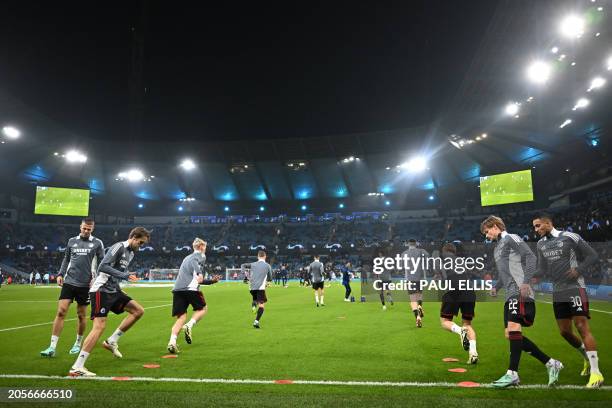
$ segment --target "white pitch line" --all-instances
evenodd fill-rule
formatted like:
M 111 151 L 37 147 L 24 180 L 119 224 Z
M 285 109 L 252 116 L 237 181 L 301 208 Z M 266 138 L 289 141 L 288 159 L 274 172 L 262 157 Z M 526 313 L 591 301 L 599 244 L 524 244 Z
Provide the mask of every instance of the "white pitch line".
M 146 377 L 126 377 L 130 379 L 125 381 L 150 382 L 175 382 L 198 383 L 229 384 L 250 384 L 295 385 L 359 386 L 406 387 L 459 387 L 458 383 L 448 382 L 396 382 L 374 381 L 338 381 L 316 380 L 268 380 L 246 379 L 201 378 L 180 378 Z M 41 379 L 56 380 L 85 381 L 89 380 L 100 381 L 112 381 L 116 378 L 124 378 L 122 377 L 80 377 L 39 375 L 17 374 L 0 374 L 0 378 L 13 379 Z M 583 385 L 560 385 L 552 389 L 571 390 L 587 390 Z M 551 388 L 542 384 L 519 385 L 518 389 L 545 389 L 550 390 Z M 606 391 L 612 391 L 612 386 L 603 386 L 598 389 Z M 493 388 L 491 384 L 480 384 L 479 388 Z M 291 381 L 286 383 L 276 381 Z
M 606 311 L 597 309 L 589 308 L 589 311 L 593 311 L 608 314 L 612 314 L 612 311 Z M 539 301 L 545 303 L 549 304 L 553 304 L 553 302 L 541 300 Z
M 49 322 L 35 324 L 10 328 L 0 329 L 0 332 L 12 331 L 21 329 L 28 328 L 53 324 L 53 321 Z M 172 305 L 173 304 L 165 304 L 163 305 L 153 306 L 144 308 L 144 310 L 152 309 L 157 308 L 164 307 Z M 72 318 L 70 319 L 66 319 L 64 320 L 65 322 L 74 321 L 78 319 L 76 318 Z

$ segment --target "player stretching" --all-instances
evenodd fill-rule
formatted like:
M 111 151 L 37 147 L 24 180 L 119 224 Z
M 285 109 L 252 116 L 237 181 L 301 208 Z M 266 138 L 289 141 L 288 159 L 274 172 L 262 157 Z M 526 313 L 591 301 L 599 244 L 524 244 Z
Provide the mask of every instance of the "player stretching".
M 440 318 L 442 328 L 452 332 L 460 336 L 462 346 L 469 354 L 467 364 L 476 364 L 478 361 L 478 355 L 476 347 L 476 334 L 471 324 L 474 316 L 476 296 L 474 290 L 459 290 L 460 281 L 465 281 L 470 278 L 465 274 L 458 274 L 454 268 L 447 269 L 443 268 L 444 279 L 452 285 L 452 289 L 443 294 L 441 307 Z M 448 243 L 442 247 L 442 259 L 455 258 L 457 250 L 454 244 Z M 453 322 L 453 318 L 458 315 L 459 310 L 461 310 L 462 318 L 462 328 Z
M 134 251 L 138 251 L 140 247 L 149 241 L 151 232 L 142 227 L 137 227 L 131 230 L 127 241 L 117 243 L 110 247 L 98 268 L 98 274 L 93 283 L 90 290 L 91 310 L 91 318 L 93 322 L 93 327 L 84 342 L 83 346 L 75 363 L 69 371 L 70 376 L 80 376 L 91 377 L 97 375 L 85 368 L 84 365 L 95 345 L 105 330 L 107 316 L 110 311 L 118 315 L 125 311 L 129 314 L 110 337 L 103 342 L 103 347 L 112 352 L 115 357 L 119 358 L 123 357 L 118 348 L 119 338 L 139 320 L 144 313 L 143 307 L 122 291 L 119 285 L 120 280 L 128 280 L 135 283 L 138 279 L 135 274 L 128 272 L 128 268 L 134 256 Z
M 311 277 L 312 287 L 314 290 L 316 307 L 325 306 L 324 301 L 324 265 L 320 261 L 320 256 L 315 254 L 314 260 L 308 267 L 308 271 Z
M 494 257 L 498 274 L 498 286 L 504 288 L 506 300 L 504 307 L 504 316 L 505 334 L 510 344 L 510 359 L 508 372 L 491 384 L 495 387 L 501 388 L 519 385 L 520 381 L 518 373 L 521 352 L 524 351 L 533 356 L 546 366 L 549 378 L 548 385 L 553 386 L 558 382 L 559 374 L 563 366 L 561 362 L 551 358 L 543 352 L 530 340 L 522 334 L 522 326 L 528 327 L 532 325 L 535 319 L 536 309 L 530 282 L 535 272 L 536 264 L 536 257 L 526 243 L 517 235 L 507 233 L 505 225 L 500 217 L 490 216 L 481 223 L 481 232 L 486 235 L 487 239 L 497 241 L 494 251 Z
M 92 270 L 96 269 L 104 257 L 104 247 L 102 241 L 92 235 L 94 228 L 94 221 L 90 219 L 83 219 L 80 226 L 80 235 L 69 239 L 57 279 L 58 286 L 62 287 L 59 298 L 57 312 L 53 324 L 50 346 L 45 350 L 40 352 L 41 356 L 48 357 L 54 357 L 57 344 L 64 325 L 65 317 L 72 302 L 76 299 L 77 305 L 77 332 L 76 341 L 68 353 L 75 354 L 80 351 L 81 345 L 87 322 L 86 312 L 89 301 L 89 289 L 92 278 Z
M 253 328 L 260 329 L 260 321 L 264 311 L 265 304 L 267 301 L 265 290 L 267 282 L 271 279 L 272 269 L 270 265 L 266 261 L 266 253 L 260 250 L 258 253 L 258 262 L 241 264 L 241 272 L 247 276 L 247 269 L 250 269 L 249 277 L 250 291 L 253 302 L 257 304 L 257 312 L 256 317 L 253 323 Z
M 177 337 L 182 327 L 185 337 L 187 344 L 192 344 L 192 328 L 207 313 L 207 306 L 203 295 L 199 288 L 199 284 L 210 285 L 219 282 L 220 276 L 214 276 L 213 279 L 204 279 L 202 268 L 206 259 L 205 253 L 207 245 L 206 241 L 196 237 L 192 245 L 194 252 L 184 258 L 181 264 L 173 290 L 173 305 L 172 316 L 176 317 L 177 319 L 172 328 L 169 343 L 167 347 L 168 351 L 173 354 L 180 353 L 176 343 Z M 186 324 L 187 316 L 187 309 L 190 304 L 194 312 L 190 320 Z
M 415 285 L 415 289 L 410 289 L 409 292 L 410 302 L 412 311 L 415 317 L 417 327 L 421 329 L 424 316 L 422 304 L 423 294 L 421 289 L 420 291 L 419 281 L 426 279 L 426 258 L 429 257 L 429 253 L 423 248 L 417 248 L 417 243 L 415 239 L 410 239 L 408 242 L 408 249 L 402 253 L 402 258 L 409 260 L 406 266 L 405 275 L 406 281 L 411 281 Z M 413 269 L 407 265 L 417 266 Z
M 551 216 L 542 214 L 533 219 L 533 227 L 541 238 L 537 245 L 538 265 L 538 275 L 550 277 L 553 283 L 553 309 L 561 335 L 567 342 L 578 350 L 584 360 L 581 376 L 590 376 L 586 388 L 597 388 L 603 384 L 604 378 L 598 367 L 597 345 L 594 337 L 591 332 L 588 321 L 590 319 L 588 299 L 583 275 L 586 270 L 598 261 L 598 256 L 594 249 L 576 233 L 555 230 Z M 579 338 L 573 333 L 572 322 L 581 337 Z M 583 260 L 579 265 L 578 258 Z

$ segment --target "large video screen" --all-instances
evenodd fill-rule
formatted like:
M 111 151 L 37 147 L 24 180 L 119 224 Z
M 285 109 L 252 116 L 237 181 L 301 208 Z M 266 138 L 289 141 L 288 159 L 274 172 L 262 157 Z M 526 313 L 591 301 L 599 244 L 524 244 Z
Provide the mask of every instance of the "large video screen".
M 89 197 L 90 191 L 86 189 L 79 189 L 61 188 L 37 186 L 36 192 L 36 196 L 34 213 L 42 215 L 57 215 L 80 216 L 87 216 L 89 213 Z
M 480 177 L 481 206 L 487 206 L 513 203 L 533 201 L 533 191 L 531 170 L 520 171 L 488 176 Z

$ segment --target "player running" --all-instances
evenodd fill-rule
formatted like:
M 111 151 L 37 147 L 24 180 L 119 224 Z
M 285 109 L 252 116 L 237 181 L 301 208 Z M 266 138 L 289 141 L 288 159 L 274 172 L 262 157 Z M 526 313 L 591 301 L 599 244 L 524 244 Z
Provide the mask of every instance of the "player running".
M 199 289 L 199 285 L 211 285 L 220 281 L 220 276 L 216 275 L 211 279 L 204 279 L 202 270 L 206 258 L 205 253 L 208 242 L 196 237 L 192 244 L 194 251 L 193 253 L 185 257 L 181 264 L 173 290 L 173 305 L 172 316 L 177 319 L 171 330 L 171 334 L 167 349 L 172 354 L 177 354 L 179 351 L 176 341 L 181 328 L 183 329 L 186 343 L 191 345 L 192 341 L 192 331 L 193 327 L 198 321 L 202 319 L 207 312 L 207 305 L 203 295 Z M 191 319 L 186 323 L 188 305 L 192 305 L 193 313 Z
M 463 273 L 457 273 L 454 267 L 447 269 L 443 267 L 441 271 L 445 280 L 451 283 L 452 289 L 443 294 L 440 315 L 440 319 L 442 328 L 459 335 L 463 349 L 469 352 L 467 364 L 476 364 L 478 361 L 478 355 L 476 345 L 476 333 L 471 324 L 474 316 L 476 297 L 474 290 L 459 290 L 459 283 L 462 279 L 464 281 L 470 277 Z M 443 265 L 446 265 L 445 259 L 457 257 L 457 249 L 453 243 L 447 243 L 442 248 L 441 254 L 443 259 Z M 461 309 L 462 327 L 453 322 L 453 318 L 458 314 Z M 455 265 L 455 261 L 451 264 Z
M 536 232 L 541 238 L 537 244 L 538 266 L 538 275 L 550 278 L 553 284 L 553 310 L 562 337 L 580 353 L 584 360 L 582 376 L 590 376 L 586 388 L 598 388 L 603 384 L 604 378 L 599 369 L 596 340 L 591 332 L 588 321 L 590 319 L 588 298 L 583 273 L 598 261 L 598 256 L 596 252 L 580 235 L 555 229 L 551 215 L 542 214 L 533 219 L 533 226 Z M 572 322 L 581 337 L 579 338 L 573 333 Z M 583 261 L 578 263 L 578 258 Z
M 271 266 L 266 261 L 266 253 L 260 250 L 258 253 L 258 262 L 241 264 L 241 272 L 245 275 L 245 279 L 248 279 L 253 302 L 257 304 L 257 312 L 256 317 L 253 323 L 253 328 L 260 329 L 260 321 L 264 311 L 265 304 L 267 301 L 265 290 L 267 283 L 271 278 L 272 270 Z M 250 273 L 247 273 L 247 269 L 249 269 Z
M 54 357 L 58 341 L 64 325 L 65 317 L 72 302 L 76 299 L 77 305 L 77 334 L 75 342 L 69 352 L 71 354 L 76 354 L 81 350 L 81 345 L 87 322 L 86 312 L 89 301 L 89 289 L 93 273 L 104 257 L 104 247 L 102 241 L 92 235 L 95 225 L 94 220 L 86 218 L 81 222 L 79 235 L 68 240 L 64 256 L 57 278 L 57 285 L 62 287 L 59 298 L 57 312 L 53 324 L 50 346 L 39 354 L 44 357 Z
M 315 295 L 315 299 L 316 307 L 325 306 L 324 301 L 324 265 L 320 261 L 320 256 L 315 254 L 314 260 L 308 267 L 308 272 L 311 278 L 312 285 Z
M 502 388 L 520 385 L 518 370 L 522 350 L 527 352 L 546 366 L 549 378 L 548 385 L 552 386 L 558 383 L 559 374 L 564 366 L 560 361 L 551 358 L 539 349 L 536 344 L 522 334 L 522 327 L 529 327 L 534 323 L 536 311 L 534 297 L 530 282 L 535 272 L 536 264 L 536 257 L 526 243 L 517 235 L 508 233 L 502 219 L 495 216 L 490 216 L 481 223 L 481 231 L 489 240 L 497 241 L 494 251 L 494 257 L 498 274 L 498 287 L 504 287 L 506 300 L 504 307 L 504 314 L 505 336 L 509 339 L 510 347 L 510 356 L 509 367 L 506 373 L 492 384 L 493 387 Z
M 115 331 L 102 345 L 116 357 L 121 359 L 122 355 L 119 351 L 118 344 L 119 338 L 139 320 L 144 313 L 143 307 L 122 291 L 119 284 L 120 280 L 127 280 L 135 283 L 138 279 L 135 274 L 128 272 L 128 267 L 134 257 L 134 252 L 150 240 L 150 232 L 142 227 L 137 227 L 131 230 L 127 241 L 119 242 L 110 247 L 98 268 L 98 274 L 93 283 L 89 292 L 91 303 L 91 318 L 93 322 L 93 327 L 85 340 L 82 348 L 76 361 L 70 370 L 69 375 L 75 377 L 81 376 L 88 377 L 96 376 L 96 374 L 86 369 L 84 365 L 97 342 L 105 330 L 107 317 L 110 310 L 117 315 L 127 311 L 129 315 L 124 319 Z
M 425 249 L 417 247 L 417 241 L 411 238 L 408 242 L 408 249 L 402 253 L 402 258 L 410 260 L 407 265 L 417 265 L 415 269 L 407 268 L 405 270 L 405 279 L 412 282 L 416 285 L 416 289 L 409 290 L 409 297 L 412 311 L 415 317 L 417 328 L 421 328 L 424 315 L 424 311 L 422 305 L 423 294 L 419 286 L 419 281 L 426 278 L 426 258 L 429 257 L 429 253 Z

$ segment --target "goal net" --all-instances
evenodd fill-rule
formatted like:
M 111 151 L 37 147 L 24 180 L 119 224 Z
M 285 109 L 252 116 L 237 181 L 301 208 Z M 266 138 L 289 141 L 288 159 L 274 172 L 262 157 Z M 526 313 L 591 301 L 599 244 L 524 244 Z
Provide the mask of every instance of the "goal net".
M 179 269 L 150 269 L 149 274 L 149 281 L 164 282 L 175 281 L 179 271 Z
M 234 281 L 243 280 L 245 276 L 241 273 L 241 269 L 239 268 L 226 268 L 225 273 L 225 280 L 228 281 Z
M 150 269 L 149 274 L 148 280 L 152 282 L 166 282 L 175 281 L 178 275 L 179 269 Z M 242 281 L 244 278 L 240 268 L 225 268 L 225 276 L 221 276 L 227 281 Z M 207 272 L 206 277 L 208 277 L 217 274 L 216 272 L 210 272 L 210 276 Z

